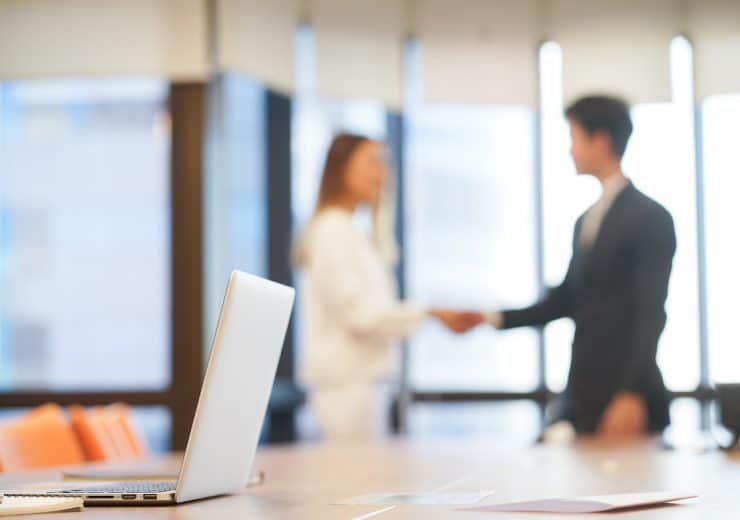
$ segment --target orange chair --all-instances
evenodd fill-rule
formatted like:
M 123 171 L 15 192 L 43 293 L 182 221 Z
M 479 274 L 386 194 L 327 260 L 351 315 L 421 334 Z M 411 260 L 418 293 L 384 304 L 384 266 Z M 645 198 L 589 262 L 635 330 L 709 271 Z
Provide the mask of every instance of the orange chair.
M 75 433 L 88 461 L 101 461 L 117 459 L 118 453 L 101 415 L 89 413 L 81 405 L 69 406 L 70 419 L 72 428 Z
M 20 417 L 9 420 L 0 425 L 0 471 L 8 471 L 25 470 L 79 464 L 85 462 L 85 456 L 76 436 L 60 407 L 55 404 L 45 404 Z
M 114 403 L 107 408 L 107 411 L 116 431 L 122 434 L 121 441 L 122 446 L 121 451 L 125 451 L 135 457 L 139 457 L 146 456 L 149 452 L 148 445 L 132 421 L 129 407 L 123 403 Z
M 146 455 L 148 451 L 146 444 L 131 421 L 128 406 L 119 403 L 104 407 L 96 407 L 86 410 L 78 406 L 69 408 L 73 427 L 76 433 L 88 459 L 92 461 L 130 459 Z

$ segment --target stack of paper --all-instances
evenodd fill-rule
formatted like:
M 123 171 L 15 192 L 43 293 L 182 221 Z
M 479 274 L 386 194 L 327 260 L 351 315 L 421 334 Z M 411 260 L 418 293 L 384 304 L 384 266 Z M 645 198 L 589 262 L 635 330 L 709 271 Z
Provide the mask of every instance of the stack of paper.
M 4 496 L 0 505 L 0 516 L 7 516 L 31 514 L 49 513 L 67 511 L 78 511 L 83 509 L 83 502 L 82 498 L 76 497 L 12 497 Z

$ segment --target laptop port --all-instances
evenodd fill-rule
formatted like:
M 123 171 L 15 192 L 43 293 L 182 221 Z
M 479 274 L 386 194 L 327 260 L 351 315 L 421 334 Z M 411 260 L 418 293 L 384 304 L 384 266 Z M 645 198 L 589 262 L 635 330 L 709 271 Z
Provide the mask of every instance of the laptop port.
M 143 498 L 149 500 L 153 499 L 156 500 L 157 498 L 157 494 L 143 494 Z
M 115 498 L 114 495 L 88 495 L 84 498 L 91 499 L 113 499 Z
M 120 496 L 124 499 L 130 500 L 131 499 L 136 499 L 137 495 L 135 494 L 123 494 Z

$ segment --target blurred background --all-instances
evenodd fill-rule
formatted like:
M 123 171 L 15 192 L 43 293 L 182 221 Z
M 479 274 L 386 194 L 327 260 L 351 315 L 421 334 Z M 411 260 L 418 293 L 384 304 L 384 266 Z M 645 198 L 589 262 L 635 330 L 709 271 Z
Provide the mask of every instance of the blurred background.
M 575 177 L 563 104 L 581 94 L 609 91 L 630 101 L 636 130 L 625 157 L 625 171 L 638 187 L 669 209 L 676 223 L 678 246 L 668 300 L 668 323 L 660 344 L 659 363 L 673 397 L 671 434 L 686 438 L 713 427 L 713 383 L 740 382 L 740 323 L 737 318 L 740 284 L 737 194 L 740 190 L 740 3 L 730 0 L 159 0 L 0 0 L 0 411 L 6 417 L 46 402 L 93 404 L 127 401 L 153 449 L 184 448 L 204 365 L 229 272 L 236 268 L 301 287 L 289 259 L 292 238 L 311 216 L 328 143 L 337 130 L 360 132 L 387 142 L 398 185 L 396 233 L 404 255 L 397 275 L 405 296 L 430 305 L 490 308 L 528 303 L 566 272 L 573 222 L 599 195 L 596 180 Z M 412 437 L 486 435 L 496 442 L 531 443 L 541 431 L 544 405 L 565 387 L 573 326 L 566 320 L 542 329 L 500 333 L 485 327 L 458 339 L 432 323 L 403 348 L 403 383 L 396 429 Z M 300 315 L 297 311 L 284 349 L 264 441 L 312 440 L 317 435 L 295 374 L 301 359 Z

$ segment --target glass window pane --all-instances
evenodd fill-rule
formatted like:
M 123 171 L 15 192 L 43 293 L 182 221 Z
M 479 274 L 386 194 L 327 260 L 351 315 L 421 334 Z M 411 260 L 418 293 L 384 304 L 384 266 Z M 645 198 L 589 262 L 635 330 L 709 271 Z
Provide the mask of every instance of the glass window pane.
M 208 146 L 208 167 L 205 185 L 206 297 L 205 349 L 210 347 L 229 275 L 234 268 L 262 276 L 267 275 L 267 210 L 265 144 L 265 90 L 256 80 L 236 74 L 226 74 L 219 77 L 211 90 L 210 109 L 211 118 Z
M 740 240 L 736 229 L 737 215 L 737 198 L 740 191 L 740 148 L 737 143 L 740 132 L 740 94 L 710 97 L 703 105 L 703 149 L 705 190 L 708 328 L 710 355 L 710 371 L 712 380 L 716 382 L 740 382 L 740 321 L 737 316 L 737 295 L 740 290 Z
M 409 298 L 426 305 L 492 310 L 506 306 L 529 304 L 536 296 L 534 201 L 534 112 L 524 106 L 498 106 L 426 104 L 422 102 L 423 45 L 415 44 L 406 49 L 406 133 L 405 226 L 406 280 Z M 528 391 L 537 387 L 537 334 L 532 328 L 500 332 L 484 325 L 462 336 L 454 336 L 436 323 L 427 323 L 410 342 L 408 377 L 410 387 L 415 390 L 502 391 Z
M 672 401 L 670 405 L 670 414 L 671 424 L 665 431 L 663 437 L 666 442 L 678 448 L 689 448 L 701 446 L 702 438 L 703 435 L 700 429 L 701 421 L 701 405 L 696 399 L 688 398 L 677 398 Z
M 686 38 L 676 38 L 671 45 L 672 103 L 640 104 L 631 111 L 635 130 L 624 159 L 624 170 L 642 191 L 662 204 L 673 216 L 677 240 L 677 247 L 666 306 L 668 321 L 659 343 L 658 361 L 668 388 L 676 391 L 693 389 L 699 384 L 699 353 L 698 290 L 695 163 L 694 152 L 692 78 L 692 49 Z
M 293 159 L 293 201 L 294 225 L 300 230 L 311 216 L 314 210 L 326 154 L 334 135 L 340 132 L 349 132 L 358 133 L 374 139 L 384 140 L 387 135 L 385 106 L 378 101 L 366 99 L 331 99 L 319 96 L 316 91 L 316 70 L 315 37 L 312 29 L 308 26 L 302 26 L 296 33 L 296 94 L 294 98 L 292 149 Z
M 440 439 L 451 438 L 458 439 L 463 436 L 495 439 L 496 444 L 510 446 L 531 446 L 536 440 L 541 431 L 540 412 L 538 405 L 530 401 L 510 401 L 512 402 L 448 403 L 417 403 L 408 410 L 408 436 L 415 439 Z
M 533 113 L 529 108 L 517 107 L 423 105 L 410 112 L 408 116 L 406 198 L 406 266 L 409 297 L 426 305 L 481 309 L 530 303 L 536 294 L 533 191 Z M 453 336 L 437 324 L 429 323 L 411 341 L 409 378 L 413 388 L 432 390 L 531 390 L 537 385 L 536 334 L 532 329 L 498 332 L 489 327 L 481 327 L 463 336 Z
M 691 124 L 683 115 L 681 109 L 675 104 L 665 104 L 639 105 L 633 109 L 634 134 L 624 161 L 625 171 L 642 191 L 662 204 L 673 216 L 677 239 L 677 246 L 666 305 L 668 319 L 659 343 L 658 360 L 667 386 L 673 390 L 689 390 L 695 388 L 699 381 L 699 349 L 696 232 L 695 173 L 693 154 L 693 143 L 690 132 Z
M 549 42 L 542 46 L 540 53 L 542 140 L 543 221 L 545 281 L 548 286 L 560 285 L 566 272 L 572 251 L 573 226 L 576 220 L 598 196 L 600 188 L 597 181 L 590 177 L 577 175 L 570 154 L 570 141 L 568 124 L 563 116 L 562 63 L 562 51 L 557 43 Z M 574 328 L 572 321 L 567 318 L 550 323 L 545 330 L 546 356 L 546 380 L 548 388 L 554 391 L 564 391 L 570 364 L 571 346 Z
M 54 80 L 0 83 L 0 388 L 16 390 L 45 389 L 55 390 L 114 389 L 122 388 L 163 389 L 170 383 L 169 193 L 167 87 L 164 81 L 145 79 Z
M 172 425 L 171 414 L 168 408 L 164 406 L 131 406 L 132 422 L 146 441 L 149 448 L 152 453 L 166 453 L 170 448 L 171 429 Z

